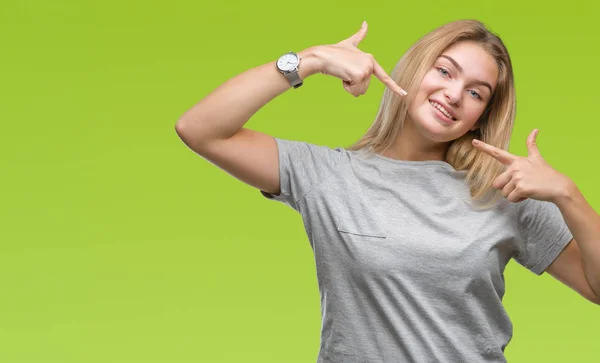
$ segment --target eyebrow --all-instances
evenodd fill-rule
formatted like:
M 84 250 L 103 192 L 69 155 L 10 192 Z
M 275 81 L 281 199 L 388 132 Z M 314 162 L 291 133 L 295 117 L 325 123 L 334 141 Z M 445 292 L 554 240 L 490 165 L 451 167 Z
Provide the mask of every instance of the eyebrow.
M 439 56 L 447 59 L 457 68 L 460 73 L 463 73 L 463 68 L 451 57 L 447 55 L 440 55 L 442 56 Z M 488 82 L 482 81 L 475 81 L 474 83 L 482 85 L 487 87 L 488 88 L 489 88 L 490 93 L 493 93 L 492 87 Z

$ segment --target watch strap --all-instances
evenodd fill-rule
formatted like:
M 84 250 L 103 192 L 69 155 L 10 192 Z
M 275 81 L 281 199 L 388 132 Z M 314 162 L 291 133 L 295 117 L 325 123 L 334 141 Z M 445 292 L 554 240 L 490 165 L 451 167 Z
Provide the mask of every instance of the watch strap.
M 295 71 L 284 74 L 294 89 L 300 87 L 303 83 L 303 82 L 300 78 L 297 70 L 295 70 Z

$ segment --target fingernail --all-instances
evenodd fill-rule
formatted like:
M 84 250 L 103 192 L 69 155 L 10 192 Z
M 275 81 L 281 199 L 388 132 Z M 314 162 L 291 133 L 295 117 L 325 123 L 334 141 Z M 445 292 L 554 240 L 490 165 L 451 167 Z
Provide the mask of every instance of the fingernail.
M 402 89 L 402 93 L 405 97 L 407 95 L 407 91 L 403 90 Z
M 363 27 L 367 25 L 367 23 L 365 19 L 362 23 L 361 27 Z

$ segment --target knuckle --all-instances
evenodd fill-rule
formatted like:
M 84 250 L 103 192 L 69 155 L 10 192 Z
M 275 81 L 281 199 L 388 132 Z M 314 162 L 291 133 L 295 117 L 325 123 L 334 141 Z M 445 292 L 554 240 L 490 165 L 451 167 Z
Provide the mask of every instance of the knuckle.
M 352 77 L 355 82 L 356 83 L 360 82 L 364 77 L 363 76 L 363 72 L 360 70 L 353 72 L 353 77 Z

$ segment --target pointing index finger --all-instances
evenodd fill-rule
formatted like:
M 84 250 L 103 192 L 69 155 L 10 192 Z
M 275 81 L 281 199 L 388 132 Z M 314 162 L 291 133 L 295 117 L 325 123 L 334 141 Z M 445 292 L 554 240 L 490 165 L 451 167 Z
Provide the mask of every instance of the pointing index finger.
M 373 58 L 374 71 L 374 75 L 389 88 L 394 92 L 402 96 L 406 96 L 407 92 L 395 83 L 395 82 L 387 73 L 379 63 Z
M 506 165 L 510 164 L 515 161 L 518 157 L 506 151 L 481 141 L 482 140 L 473 140 L 473 145 L 480 150 L 493 157 L 497 160 Z

